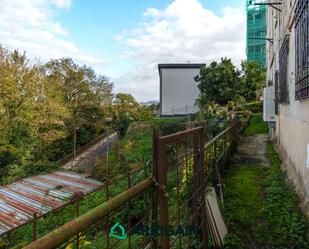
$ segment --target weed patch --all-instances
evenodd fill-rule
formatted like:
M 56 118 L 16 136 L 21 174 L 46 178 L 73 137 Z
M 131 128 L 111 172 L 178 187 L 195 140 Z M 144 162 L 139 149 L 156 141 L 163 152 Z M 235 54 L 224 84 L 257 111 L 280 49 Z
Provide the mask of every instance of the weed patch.
M 259 248 L 302 249 L 309 248 L 308 239 L 306 235 L 308 225 L 298 206 L 299 201 L 292 187 L 287 184 L 285 175 L 280 166 L 281 162 L 278 155 L 274 150 L 272 143 L 268 142 L 268 152 L 270 160 L 269 167 L 249 165 L 234 165 L 226 176 L 226 184 L 224 212 L 229 231 L 229 235 L 225 238 L 225 248 L 232 249 L 251 248 Z
M 268 133 L 268 125 L 267 123 L 263 121 L 262 113 L 255 113 L 251 115 L 249 120 L 249 124 L 244 130 L 243 134 L 246 135 L 252 135 L 264 133 Z

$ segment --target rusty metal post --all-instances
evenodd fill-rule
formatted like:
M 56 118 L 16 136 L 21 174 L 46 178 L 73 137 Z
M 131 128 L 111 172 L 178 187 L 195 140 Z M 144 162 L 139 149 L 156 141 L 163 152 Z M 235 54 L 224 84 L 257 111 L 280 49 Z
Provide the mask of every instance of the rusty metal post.
M 33 213 L 32 229 L 32 241 L 35 241 L 37 238 L 37 214 L 35 213 Z
M 157 180 L 158 185 L 156 188 L 157 195 L 158 199 L 159 217 L 159 225 L 163 227 L 165 231 L 168 227 L 169 223 L 168 206 L 168 199 L 166 187 L 167 185 L 167 176 L 168 166 L 166 162 L 166 156 L 165 145 L 166 144 L 161 141 L 159 136 L 157 137 L 156 138 L 156 144 L 155 167 L 157 171 Z M 165 234 L 161 237 L 160 244 L 160 248 L 163 249 L 169 249 L 170 247 L 170 242 L 169 237 Z
M 199 156 L 200 172 L 199 172 L 201 188 L 200 187 L 201 205 L 201 220 L 202 228 L 201 226 L 202 234 L 202 248 L 207 249 L 208 247 L 208 231 L 207 227 L 206 200 L 206 187 L 205 176 L 206 178 L 205 170 L 204 149 L 204 129 L 202 129 L 199 136 Z
M 80 213 L 80 206 L 79 199 L 77 199 L 76 204 L 76 217 L 79 217 Z M 79 233 L 77 233 L 76 238 L 76 245 L 77 249 L 79 249 L 80 245 L 79 246 L 80 238 Z
M 129 232 L 128 237 L 128 249 L 131 249 L 131 217 L 129 214 L 128 229 Z M 131 186 L 131 182 L 130 171 L 127 172 L 128 182 L 128 188 L 129 190 Z M 130 213 L 131 207 L 131 201 L 128 202 L 129 211 Z
M 110 248 L 109 233 L 109 214 L 107 214 L 106 219 L 107 230 L 106 233 L 106 248 L 108 249 Z M 109 179 L 108 177 L 106 181 L 105 194 L 105 201 L 108 201 L 109 199 Z
M 179 169 L 180 165 L 179 164 L 178 151 L 176 146 L 176 179 L 177 193 L 176 191 L 177 197 L 177 220 L 178 226 L 181 226 L 181 222 L 180 207 L 180 189 L 179 191 L 180 185 L 180 173 Z M 178 248 L 181 248 L 182 246 L 182 242 L 181 235 L 178 239 Z
M 216 140 L 213 145 L 214 150 L 214 154 L 212 162 L 213 175 L 214 185 L 217 192 L 218 193 L 220 192 L 220 188 L 219 183 L 220 185 L 218 170 L 218 163 L 217 159 L 218 155 L 217 151 L 218 147 L 217 140 Z
M 107 156 L 106 161 L 107 159 L 106 168 L 106 179 L 105 196 L 105 201 L 108 201 L 109 199 L 109 190 L 110 178 L 110 174 L 108 160 L 108 154 L 107 152 Z M 106 218 L 107 231 L 106 232 L 106 248 L 109 249 L 110 247 L 109 230 L 109 215 L 107 215 Z M 109 132 L 108 135 L 109 137 Z M 108 153 L 108 150 L 107 151 Z
M 194 215 L 195 216 L 198 205 L 199 195 L 199 193 L 197 192 L 200 186 L 199 171 L 199 138 L 197 134 L 194 134 L 193 137 L 193 150 L 194 160 L 193 164 L 192 183 L 192 193 L 194 196 L 192 199 L 192 205 L 191 203 L 192 209 L 191 207 L 192 215 Z M 192 221 L 195 226 L 197 223 L 197 219 L 194 217 Z
M 149 208 L 148 203 L 149 192 L 146 192 L 144 195 L 144 205 L 146 209 L 145 212 L 145 223 L 148 224 L 149 224 L 149 210 L 150 212 Z M 143 159 L 144 173 L 144 178 L 147 179 L 147 161 L 146 163 L 145 159 L 143 155 Z M 149 161 L 148 162 L 149 164 Z
M 158 129 L 154 128 L 153 131 L 153 147 L 152 151 L 153 153 L 152 157 L 153 163 L 152 176 L 154 180 L 156 183 L 155 187 L 157 188 L 157 181 L 158 177 L 157 164 L 158 148 L 157 144 L 159 139 L 160 133 Z M 158 193 L 155 188 L 155 190 L 152 197 L 152 217 L 151 217 L 153 226 L 154 225 L 158 225 Z M 158 248 L 158 238 L 154 236 L 152 236 L 152 248 Z

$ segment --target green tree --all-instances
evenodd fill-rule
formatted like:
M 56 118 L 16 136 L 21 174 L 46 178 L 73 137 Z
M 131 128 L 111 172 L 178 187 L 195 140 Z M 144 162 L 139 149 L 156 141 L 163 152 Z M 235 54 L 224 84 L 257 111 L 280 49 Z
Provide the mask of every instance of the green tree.
M 248 101 L 252 101 L 257 100 L 258 96 L 261 96 L 261 91 L 264 86 L 265 86 L 266 78 L 266 71 L 260 67 L 258 63 L 257 62 L 253 62 L 243 61 L 241 65 L 242 69 L 242 77 L 241 82 L 242 80 L 241 91 L 241 96 L 242 96 Z
M 214 61 L 208 66 L 204 67 L 200 69 L 200 74 L 194 79 L 198 83 L 198 87 L 200 91 L 200 96 L 197 103 L 201 106 L 205 106 L 209 103 L 214 102 L 221 105 L 225 105 L 229 101 L 233 99 L 235 95 L 239 94 L 240 76 L 240 71 L 236 69 L 231 60 L 232 59 L 222 58 L 219 64 Z
M 1 47 L 0 48 L 0 116 L 1 122 L 0 137 L 0 166 L 2 174 L 11 175 L 8 170 L 12 169 L 12 180 L 17 174 L 21 175 L 24 170 L 28 170 L 27 168 L 23 169 L 31 161 L 45 161 L 44 155 L 39 154 L 41 147 L 65 136 L 63 118 L 67 117 L 68 113 L 54 86 L 47 82 L 43 72 L 39 65 L 33 65 L 28 62 L 25 54 L 21 54 L 16 51 L 11 52 Z
M 146 107 L 139 104 L 134 98 L 131 94 L 122 93 L 118 93 L 115 97 L 113 104 L 114 110 L 116 116 L 120 114 L 121 113 L 126 113 L 127 116 L 128 114 L 129 119 L 133 121 L 147 121 L 151 119 L 152 118 L 152 114 L 150 110 Z
M 243 61 L 241 65 L 241 70 L 239 70 L 235 67 L 230 59 L 222 58 L 220 62 L 213 62 L 209 65 L 200 69 L 200 74 L 195 79 L 198 84 L 198 87 L 200 91 L 200 95 L 196 103 L 201 107 L 206 107 L 212 103 L 215 103 L 221 105 L 225 105 L 231 101 L 237 102 L 241 99 L 248 101 L 256 100 L 265 83 L 265 70 L 261 69 L 257 63 L 251 62 Z
M 131 121 L 127 113 L 123 112 L 119 113 L 116 123 L 117 125 L 117 129 L 119 133 L 120 138 L 123 138 L 127 133 L 127 131 L 129 127 Z
M 47 80 L 52 84 L 56 86 L 70 114 L 64 121 L 67 129 L 67 138 L 64 140 L 60 140 L 52 146 L 50 158 L 58 158 L 72 151 L 73 147 L 73 137 L 77 137 L 76 146 L 77 148 L 89 142 L 97 136 L 95 135 L 102 133 L 104 130 L 104 119 L 109 115 L 112 104 L 113 95 L 112 93 L 113 85 L 106 76 L 97 75 L 92 68 L 85 66 L 79 66 L 71 58 L 61 58 L 63 59 L 51 60 L 45 64 L 44 68 Z

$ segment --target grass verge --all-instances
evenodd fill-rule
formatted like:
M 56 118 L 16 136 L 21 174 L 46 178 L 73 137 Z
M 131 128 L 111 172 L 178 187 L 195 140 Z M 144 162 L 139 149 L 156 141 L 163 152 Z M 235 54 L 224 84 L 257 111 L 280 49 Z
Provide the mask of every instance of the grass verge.
M 302 249 L 309 248 L 308 238 L 306 234 L 308 228 L 308 224 L 304 216 L 301 212 L 298 206 L 299 201 L 296 194 L 291 186 L 287 183 L 285 173 L 280 169 L 281 161 L 278 155 L 275 151 L 271 142 L 268 142 L 268 151 L 270 162 L 269 167 L 250 165 L 233 165 L 232 169 L 226 174 L 226 184 L 224 212 L 229 231 L 229 235 L 226 238 L 225 249 L 259 248 Z
M 264 133 L 268 133 L 268 123 L 263 121 L 262 113 L 252 113 L 249 120 L 249 125 L 245 128 L 243 134 L 246 135 L 252 135 Z

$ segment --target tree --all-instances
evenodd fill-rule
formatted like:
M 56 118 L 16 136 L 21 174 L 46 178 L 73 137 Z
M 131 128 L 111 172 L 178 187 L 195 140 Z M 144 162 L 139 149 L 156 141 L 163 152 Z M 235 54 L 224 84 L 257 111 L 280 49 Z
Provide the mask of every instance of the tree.
M 265 83 L 265 70 L 261 69 L 257 63 L 243 61 L 241 65 L 242 67 L 241 71 L 235 67 L 230 59 L 222 58 L 220 63 L 214 62 L 207 66 L 200 69 L 200 74 L 195 79 L 198 84 L 198 87 L 200 91 L 200 95 L 196 103 L 201 107 L 205 107 L 212 103 L 215 103 L 221 105 L 225 105 L 232 100 L 236 102 L 240 99 L 245 99 L 245 101 L 251 101 L 256 99 L 257 93 L 261 90 Z
M 266 78 L 266 71 L 260 67 L 258 63 L 257 62 L 253 62 L 243 61 L 241 65 L 242 69 L 242 87 L 241 96 L 242 96 L 248 101 L 252 101 L 257 100 L 257 97 L 262 88 L 265 86 Z
M 130 120 L 131 121 L 129 117 L 126 112 L 122 112 L 120 113 L 119 114 L 117 120 L 117 129 L 119 133 L 120 138 L 123 138 L 126 134 L 130 124 Z
M 195 81 L 198 82 L 198 87 L 200 91 L 200 96 L 197 103 L 201 106 L 207 105 L 207 103 L 214 102 L 221 105 L 225 105 L 228 101 L 232 100 L 235 95 L 239 93 L 240 75 L 240 71 L 236 69 L 231 60 L 232 59 L 222 58 L 220 62 L 221 63 L 213 62 L 208 66 L 204 67 L 200 69 L 200 73 L 196 78 L 195 76 Z
M 61 96 L 69 112 L 69 117 L 65 118 L 64 122 L 66 126 L 68 135 L 65 141 L 58 141 L 58 144 L 61 150 L 55 150 L 57 146 L 56 144 L 52 146 L 51 158 L 56 158 L 72 151 L 73 147 L 73 143 L 77 147 L 81 146 L 89 142 L 105 130 L 104 123 L 105 118 L 109 116 L 112 103 L 113 95 L 112 93 L 113 85 L 106 76 L 97 75 L 92 68 L 85 65 L 81 66 L 77 65 L 72 59 L 68 58 L 61 58 L 63 59 L 51 60 L 44 65 L 45 75 L 50 84 L 55 85 L 59 91 L 59 96 Z M 62 150 L 64 146 L 67 150 Z M 71 142 L 76 139 L 76 142 Z
M 44 155 L 40 155 L 39 152 L 43 146 L 65 136 L 63 118 L 67 117 L 68 113 L 61 98 L 58 97 L 58 93 L 55 87 L 47 82 L 40 66 L 30 64 L 27 59 L 25 54 L 21 54 L 17 51 L 12 52 L 0 47 L 0 117 L 1 121 L 0 138 L 0 167 L 8 175 L 11 173 L 4 170 L 12 169 L 16 174 L 22 172 L 25 165 L 34 160 L 45 160 Z
M 134 98 L 131 94 L 119 93 L 115 95 L 115 98 L 113 103 L 114 111 L 116 116 L 120 114 L 121 113 L 126 113 L 127 116 L 128 114 L 129 119 L 133 121 L 147 121 L 151 119 L 152 118 L 152 114 L 150 110 L 146 107 L 139 104 Z
M 73 62 L 73 60 L 69 58 L 63 58 L 65 59 L 51 60 L 45 65 L 45 69 L 48 80 L 53 84 L 56 84 L 61 91 L 65 102 L 70 112 L 70 118 L 66 122 L 68 126 L 72 129 L 77 126 L 81 126 L 89 121 L 92 121 L 100 116 L 100 105 L 111 101 L 112 92 L 112 84 L 109 83 L 107 79 L 101 76 L 98 77 L 95 73 L 92 68 L 85 66 L 79 66 Z

